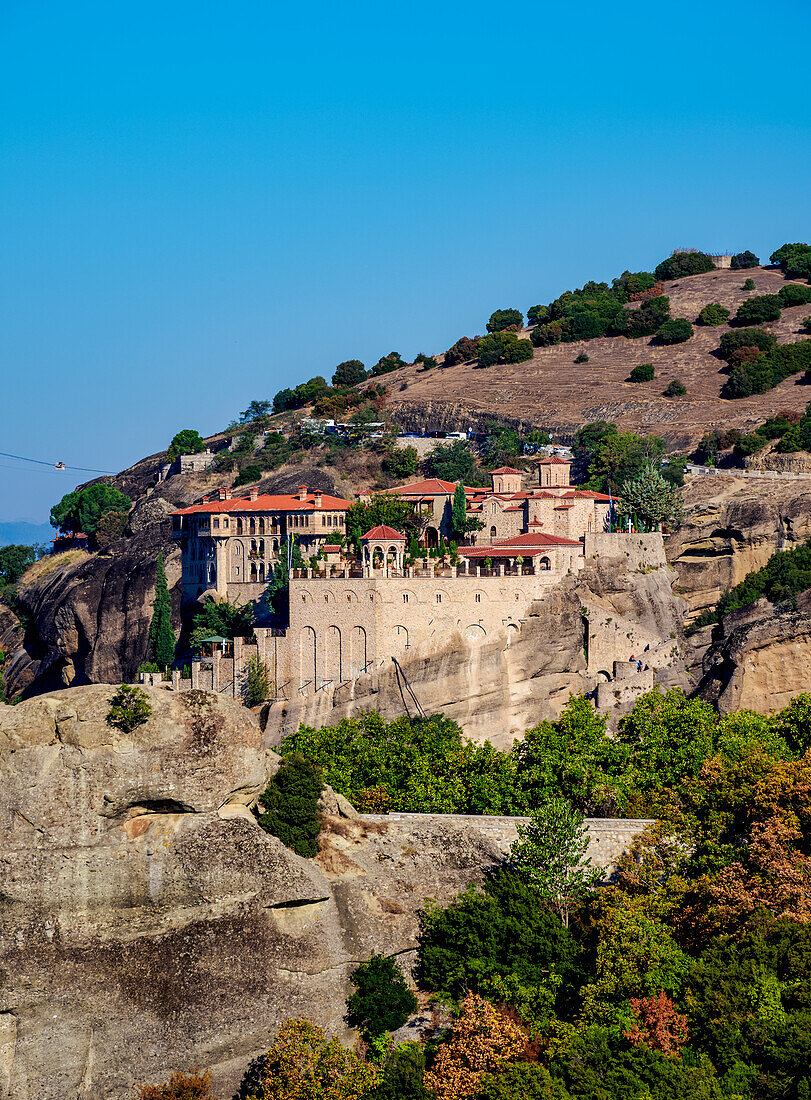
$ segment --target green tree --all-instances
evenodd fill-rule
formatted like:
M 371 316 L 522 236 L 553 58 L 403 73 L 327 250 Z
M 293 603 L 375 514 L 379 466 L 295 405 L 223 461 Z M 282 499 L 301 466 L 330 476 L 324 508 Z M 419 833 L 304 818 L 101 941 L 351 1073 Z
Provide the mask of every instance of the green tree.
M 495 311 L 490 317 L 486 327 L 488 333 L 492 333 L 515 329 L 520 329 L 523 325 L 523 315 L 520 310 L 513 308 L 509 309 L 503 309 Z
M 345 1021 L 350 1027 L 361 1029 L 368 1042 L 387 1032 L 399 1029 L 417 1009 L 417 1000 L 406 984 L 399 968 L 393 959 L 373 954 L 368 962 L 360 965 L 350 975 L 350 979 L 357 989 L 348 999 Z
M 332 381 L 335 386 L 354 386 L 366 380 L 367 374 L 364 364 L 356 359 L 352 359 L 341 363 L 336 367 L 332 377 Z
M 474 456 L 467 442 L 460 440 L 449 443 L 439 442 L 426 454 L 422 464 L 423 472 L 429 477 L 434 477 L 448 481 L 462 482 L 473 487 L 489 483 L 489 479 L 485 482 L 476 465 Z
M 0 586 L 8 584 L 14 584 L 33 563 L 36 559 L 36 554 L 33 546 L 15 545 L 0 547 Z
M 238 475 L 234 482 L 234 487 L 239 487 L 246 484 L 250 484 L 260 480 L 262 476 L 262 470 L 260 465 L 256 463 L 252 463 L 242 469 Z
M 571 1100 L 571 1095 L 560 1080 L 554 1079 L 547 1068 L 537 1063 L 518 1062 L 506 1065 L 497 1075 L 486 1074 L 481 1080 L 474 1100 Z
M 306 567 L 298 542 L 294 538 L 290 544 L 290 535 L 287 542 L 282 545 L 274 568 L 273 574 L 262 596 L 262 601 L 271 612 L 276 620 L 281 623 L 289 623 L 289 587 L 288 550 L 290 558 L 290 569 L 299 570 Z
M 584 449 L 588 459 L 588 480 L 585 487 L 593 490 L 605 492 L 609 489 L 615 494 L 622 483 L 638 476 L 646 465 L 660 461 L 665 451 L 664 441 L 656 436 L 641 437 L 631 432 L 617 432 L 615 426 L 609 425 L 600 438 L 596 431 L 586 443 Z
M 253 629 L 253 613 L 250 604 L 231 604 L 227 600 L 217 601 L 210 597 L 206 597 L 201 610 L 194 616 L 190 644 L 193 649 L 198 650 L 204 638 L 213 636 L 231 639 L 235 637 L 249 636 Z
M 749 299 L 740 305 L 735 315 L 735 323 L 743 325 L 756 325 L 764 322 L 780 320 L 781 315 L 781 302 L 778 295 L 761 295 Z
M 508 364 L 519 363 L 532 358 L 533 350 L 532 345 L 528 339 L 520 339 L 512 332 L 504 332 L 498 331 L 482 338 L 477 348 L 478 366 L 483 368 L 498 364 Z
M 728 321 L 730 315 L 730 311 L 718 303 L 710 303 L 702 308 L 698 315 L 698 323 L 705 326 L 717 326 Z
M 527 875 L 529 881 L 541 900 L 556 909 L 565 928 L 569 927 L 571 911 L 594 887 L 603 875 L 603 869 L 594 866 L 584 857 L 588 846 L 588 837 L 583 815 L 565 799 L 552 797 L 542 806 L 531 811 L 529 823 L 517 825 L 518 839 L 511 847 L 510 857 L 516 867 Z
M 453 494 L 451 521 L 454 537 L 460 541 L 472 531 L 483 529 L 483 523 L 475 517 L 468 517 L 465 487 L 462 482 L 458 482 Z
M 418 452 L 413 446 L 397 447 L 392 446 L 388 449 L 383 459 L 382 466 L 385 472 L 391 476 L 400 479 L 412 477 L 416 474 L 418 467 Z
M 777 296 L 782 307 L 787 308 L 810 303 L 811 301 L 811 286 L 803 284 L 787 284 L 780 289 Z
M 256 815 L 259 825 L 267 832 L 276 837 L 300 856 L 312 859 L 318 852 L 318 837 L 321 830 L 321 817 L 319 801 L 324 786 L 321 770 L 303 756 L 297 753 L 285 757 L 260 798 Z
M 240 424 L 254 423 L 258 421 L 263 421 L 270 415 L 272 408 L 272 402 L 265 400 L 252 400 L 246 409 L 242 411 L 239 417 Z
M 104 514 L 111 511 L 129 511 L 133 503 L 129 497 L 107 484 L 97 483 L 65 495 L 50 511 L 50 521 L 52 526 L 65 533 L 83 532 L 91 536 L 95 534 L 99 521 Z
M 717 716 L 710 705 L 699 699 L 688 699 L 680 689 L 675 688 L 663 693 L 657 688 L 640 697 L 629 714 L 619 721 L 619 739 L 628 749 L 628 779 L 638 792 L 659 791 L 663 788 L 675 789 L 685 781 L 698 775 L 704 762 L 711 753 Z
M 391 1052 L 383 1067 L 380 1081 L 372 1093 L 368 1094 L 371 1100 L 434 1100 L 423 1085 L 423 1077 L 425 1070 L 425 1054 L 422 1046 L 416 1042 L 399 1043 Z
M 131 733 L 140 725 L 146 722 L 152 712 L 148 695 L 142 689 L 123 683 L 111 699 L 111 704 L 106 719 L 108 725 L 119 728 L 126 733 Z
M 159 554 L 157 562 L 155 596 L 152 605 L 153 611 L 149 631 L 149 653 L 162 670 L 166 670 L 174 662 L 175 638 L 172 623 L 172 607 L 165 570 L 163 555 Z
M 731 270 L 743 270 L 759 266 L 759 259 L 756 254 L 748 250 L 733 255 L 731 261 Z
M 640 383 L 652 381 L 655 375 L 655 371 L 652 364 L 639 364 L 632 368 L 628 380 L 635 383 Z
M 205 450 L 205 443 L 198 431 L 191 429 L 183 429 L 175 434 L 167 451 L 168 461 L 173 461 L 181 455 L 199 453 Z
M 246 670 L 246 698 L 248 707 L 255 707 L 265 702 L 270 692 L 270 683 L 268 665 L 257 653 L 249 659 Z
M 656 333 L 657 340 L 664 345 L 670 345 L 679 344 L 687 341 L 693 334 L 693 328 L 690 322 L 683 318 L 674 318 L 664 322 L 659 328 Z
M 415 977 L 420 988 L 438 991 L 452 998 L 459 998 L 469 991 L 491 994 L 528 1008 L 538 1018 L 550 1014 L 562 978 L 575 963 L 576 947 L 574 938 L 551 907 L 538 904 L 538 895 L 525 876 L 502 866 L 486 876 L 481 889 L 469 888 L 444 907 L 428 904 L 421 916 Z
M 678 526 L 683 518 L 683 508 L 681 496 L 677 487 L 663 477 L 660 469 L 652 463 L 648 463 L 639 472 L 637 476 L 624 482 L 620 491 L 623 512 L 636 518 L 637 529 L 652 531 L 660 530 L 663 523 L 672 527 Z
M 386 525 L 409 537 L 413 533 L 419 537 L 424 521 L 416 514 L 412 504 L 393 493 L 376 493 L 367 501 L 356 501 L 348 508 L 346 516 L 346 526 L 348 531 L 358 530 L 362 534 L 378 525 Z
M 685 385 L 678 379 L 672 379 L 663 392 L 663 396 L 670 397 L 683 396 L 687 391 Z
M 674 253 L 656 267 L 654 272 L 656 279 L 666 281 L 692 275 L 706 273 L 715 269 L 715 265 L 710 255 L 695 251 L 681 251 Z

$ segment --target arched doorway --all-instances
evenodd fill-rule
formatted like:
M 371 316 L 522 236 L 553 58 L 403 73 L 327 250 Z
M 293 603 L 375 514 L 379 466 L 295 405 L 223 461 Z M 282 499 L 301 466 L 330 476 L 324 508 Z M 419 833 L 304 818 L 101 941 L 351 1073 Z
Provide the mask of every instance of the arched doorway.
M 439 544 L 439 534 L 437 529 L 433 527 L 427 527 L 425 534 L 425 545 L 429 548 L 438 548 Z

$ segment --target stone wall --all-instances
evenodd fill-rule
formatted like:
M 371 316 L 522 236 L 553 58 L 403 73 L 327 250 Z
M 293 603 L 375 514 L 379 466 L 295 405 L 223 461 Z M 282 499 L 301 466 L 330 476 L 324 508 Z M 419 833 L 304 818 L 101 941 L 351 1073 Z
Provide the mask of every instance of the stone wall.
M 517 825 L 528 823 L 528 818 L 501 816 L 450 815 L 391 813 L 386 815 L 359 815 L 359 821 L 386 824 L 390 836 L 396 834 L 406 840 L 412 831 L 423 833 L 427 829 L 449 826 L 470 830 L 494 842 L 499 850 L 506 854 L 518 837 Z M 585 855 L 594 866 L 605 868 L 608 877 L 613 871 L 618 861 L 644 829 L 654 823 L 652 819 L 613 819 L 589 818 L 585 821 L 590 842 Z

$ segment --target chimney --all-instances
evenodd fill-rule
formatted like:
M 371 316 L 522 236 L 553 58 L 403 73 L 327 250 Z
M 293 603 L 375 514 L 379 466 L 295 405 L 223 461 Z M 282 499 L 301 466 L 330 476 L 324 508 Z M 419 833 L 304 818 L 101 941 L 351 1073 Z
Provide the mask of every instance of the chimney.
M 258 497 L 258 490 L 256 487 L 252 487 L 249 491 L 249 499 L 252 501 L 256 501 Z
M 314 494 L 314 501 L 315 507 L 320 508 L 322 504 L 322 492 L 318 489 Z
M 225 489 L 225 499 L 227 500 L 231 499 L 232 494 L 230 488 L 226 488 L 228 489 Z
M 210 497 L 205 495 L 202 499 L 202 503 L 206 504 L 210 502 Z
M 300 485 L 298 491 L 298 499 L 301 501 L 305 501 L 307 494 L 307 485 Z
M 226 491 L 223 487 L 218 490 L 218 498 L 222 501 L 226 499 L 227 495 Z

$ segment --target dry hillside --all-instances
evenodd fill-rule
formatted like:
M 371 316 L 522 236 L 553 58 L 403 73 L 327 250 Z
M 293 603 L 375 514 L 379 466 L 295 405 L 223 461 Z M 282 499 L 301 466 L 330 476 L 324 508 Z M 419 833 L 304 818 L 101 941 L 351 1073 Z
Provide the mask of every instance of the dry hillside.
M 616 422 L 621 428 L 664 436 L 672 448 L 688 448 L 712 427 L 728 427 L 748 431 L 781 408 L 803 411 L 811 398 L 811 390 L 795 376 L 766 393 L 734 401 L 720 396 L 727 376 L 726 363 L 714 354 L 728 325 L 696 328 L 693 337 L 685 344 L 663 347 L 647 336 L 632 341 L 620 336 L 535 349 L 532 361 L 480 369 L 468 364 L 422 372 L 410 365 L 384 378 L 392 393 L 391 408 L 407 423 L 464 427 L 474 423 L 486 414 L 546 427 L 565 436 L 586 422 L 604 419 Z M 741 303 L 752 296 L 777 293 L 786 280 L 777 268 L 759 268 L 743 271 L 717 271 L 667 282 L 664 291 L 671 299 L 671 315 L 694 321 L 702 306 L 714 301 L 735 312 Z M 802 338 L 801 324 L 811 307 L 803 305 L 783 310 L 782 320 L 767 326 L 782 344 Z M 657 373 L 653 382 L 637 384 L 625 381 L 632 367 L 651 362 Z M 682 398 L 664 398 L 661 393 L 672 379 L 680 379 L 688 389 Z M 582 351 L 590 356 L 587 365 L 573 362 Z M 744 292 L 742 283 L 751 276 L 756 289 Z

